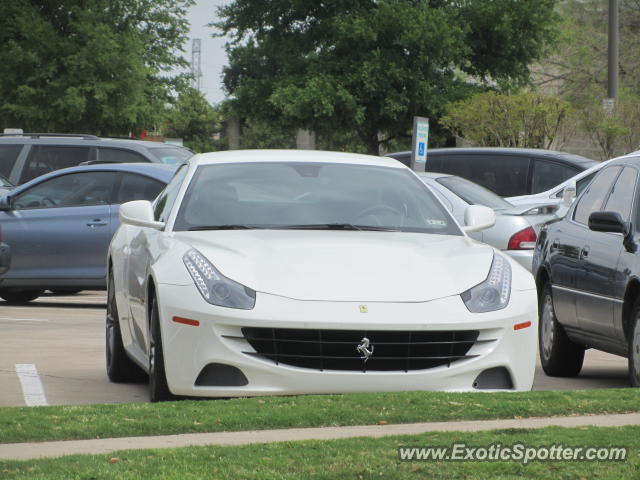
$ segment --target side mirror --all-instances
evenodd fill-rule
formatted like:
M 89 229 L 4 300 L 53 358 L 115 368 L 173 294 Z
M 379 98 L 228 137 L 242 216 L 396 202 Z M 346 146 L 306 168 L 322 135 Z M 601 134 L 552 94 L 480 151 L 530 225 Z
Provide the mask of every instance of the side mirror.
M 618 212 L 600 211 L 591 213 L 588 219 L 588 225 L 590 230 L 600 232 L 605 232 L 620 233 L 626 236 L 629 232 L 629 223 L 624 221 Z
M 576 197 L 576 187 L 575 182 L 571 182 L 573 183 L 569 184 L 564 188 L 562 198 L 562 202 L 565 206 L 569 207 L 572 203 Z
M 495 225 L 496 219 L 495 212 L 489 207 L 478 205 L 471 205 L 465 210 L 464 217 L 465 226 L 463 229 L 465 232 L 470 233 L 480 231 L 491 227 Z
M 0 198 L 0 211 L 9 211 L 14 210 L 13 202 L 13 198 L 9 195 L 5 195 L 1 197 Z
M 138 200 L 121 204 L 119 211 L 119 216 L 120 220 L 123 224 L 151 228 L 159 230 L 163 229 L 166 223 L 155 221 L 152 207 L 150 202 L 146 200 Z

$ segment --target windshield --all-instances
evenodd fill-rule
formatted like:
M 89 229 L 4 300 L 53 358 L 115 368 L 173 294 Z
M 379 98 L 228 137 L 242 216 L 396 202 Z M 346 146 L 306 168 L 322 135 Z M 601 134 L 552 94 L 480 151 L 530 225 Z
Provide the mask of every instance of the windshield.
M 177 216 L 174 229 L 179 231 L 190 230 L 246 228 L 284 228 L 374 230 L 386 230 L 461 235 L 460 230 L 450 216 L 429 190 L 410 171 L 403 169 L 350 164 L 326 163 L 267 162 L 209 165 L 199 167 L 190 183 Z
M 443 177 L 437 178 L 436 181 L 447 188 L 459 197 L 469 204 L 486 206 L 493 209 L 507 209 L 513 207 L 513 205 L 489 190 L 477 184 L 463 178 L 454 176 Z
M 182 163 L 193 155 L 191 151 L 185 148 L 175 147 L 162 147 L 158 148 L 151 148 L 149 149 L 153 155 L 163 163 L 168 164 L 180 164 Z
M 1 175 L 0 176 L 0 186 L 5 187 L 13 187 L 13 183 L 12 185 L 6 178 Z

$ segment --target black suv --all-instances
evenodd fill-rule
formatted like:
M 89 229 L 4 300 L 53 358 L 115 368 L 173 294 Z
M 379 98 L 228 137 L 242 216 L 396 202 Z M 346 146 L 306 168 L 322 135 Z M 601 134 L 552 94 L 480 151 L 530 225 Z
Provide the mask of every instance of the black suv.
M 477 148 L 447 148 L 427 150 L 426 171 L 451 174 L 465 178 L 481 185 L 504 197 L 536 194 L 547 190 L 598 163 L 583 156 L 548 150 L 515 148 L 479 147 Z M 412 152 L 399 152 L 386 155 L 409 166 Z
M 631 386 L 640 387 L 640 213 L 638 180 L 640 176 L 640 157 L 637 153 L 610 161 L 606 167 L 602 168 L 562 219 L 549 223 L 541 230 L 534 254 L 532 271 L 536 279 L 539 298 L 539 347 L 543 370 L 550 376 L 576 376 L 581 371 L 585 348 L 594 348 L 628 358 Z
M 172 164 L 181 163 L 194 154 L 189 149 L 174 145 L 139 140 L 102 138 L 90 135 L 74 134 L 41 134 L 26 133 L 22 134 L 0 134 L 0 174 L 17 186 L 43 174 L 63 168 L 92 163 L 126 163 L 149 162 Z

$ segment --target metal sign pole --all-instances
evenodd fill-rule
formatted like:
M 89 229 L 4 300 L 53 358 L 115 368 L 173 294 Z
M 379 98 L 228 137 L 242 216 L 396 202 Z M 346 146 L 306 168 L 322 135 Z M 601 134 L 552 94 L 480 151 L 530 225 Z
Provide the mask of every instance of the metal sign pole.
M 413 120 L 413 134 L 412 141 L 411 164 L 410 163 L 411 169 L 417 172 L 424 172 L 426 167 L 427 155 L 427 149 L 429 130 L 429 122 L 428 118 L 415 116 Z

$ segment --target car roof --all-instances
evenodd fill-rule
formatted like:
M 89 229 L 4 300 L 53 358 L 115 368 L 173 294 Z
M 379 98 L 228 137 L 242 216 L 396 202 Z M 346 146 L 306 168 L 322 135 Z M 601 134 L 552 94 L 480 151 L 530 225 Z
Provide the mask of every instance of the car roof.
M 569 163 L 583 167 L 587 167 L 597 163 L 596 161 L 582 156 L 565 152 L 561 152 L 550 150 L 526 148 L 490 147 L 457 147 L 455 148 L 441 148 L 429 149 L 427 152 L 427 160 L 429 155 L 443 155 L 456 153 L 481 154 L 483 153 L 497 155 L 505 155 L 512 154 L 525 155 L 555 159 L 560 159 Z M 399 157 L 403 158 L 411 154 L 411 151 L 404 151 L 387 154 L 388 157 L 395 158 Z
M 173 176 L 179 165 L 175 165 L 151 163 L 103 163 L 105 164 L 82 165 L 56 170 L 35 178 L 27 182 L 16 188 L 15 192 L 23 191 L 33 185 L 41 182 L 49 178 L 71 173 L 94 171 L 110 171 L 135 173 L 145 175 L 165 183 L 168 183 Z
M 74 134 L 62 135 L 50 134 L 50 137 L 45 134 L 31 134 L 25 133 L 24 135 L 18 134 L 8 134 L 0 135 L 0 144 L 10 143 L 31 144 L 40 144 L 82 146 L 80 145 L 94 146 L 98 145 L 115 147 L 120 146 L 131 146 L 133 145 L 148 148 L 166 148 L 170 147 L 179 148 L 184 148 L 177 145 L 151 141 L 127 138 L 117 138 L 99 137 L 91 135 Z
M 636 166 L 640 166 L 640 151 L 636 152 L 633 152 L 629 154 L 609 160 L 606 164 L 610 165 L 631 164 Z
M 234 150 L 199 154 L 195 155 L 188 160 L 190 164 L 206 165 L 225 163 L 283 162 L 328 163 L 354 164 L 391 168 L 406 169 L 400 162 L 390 162 L 383 157 L 361 154 L 337 152 L 310 150 Z

